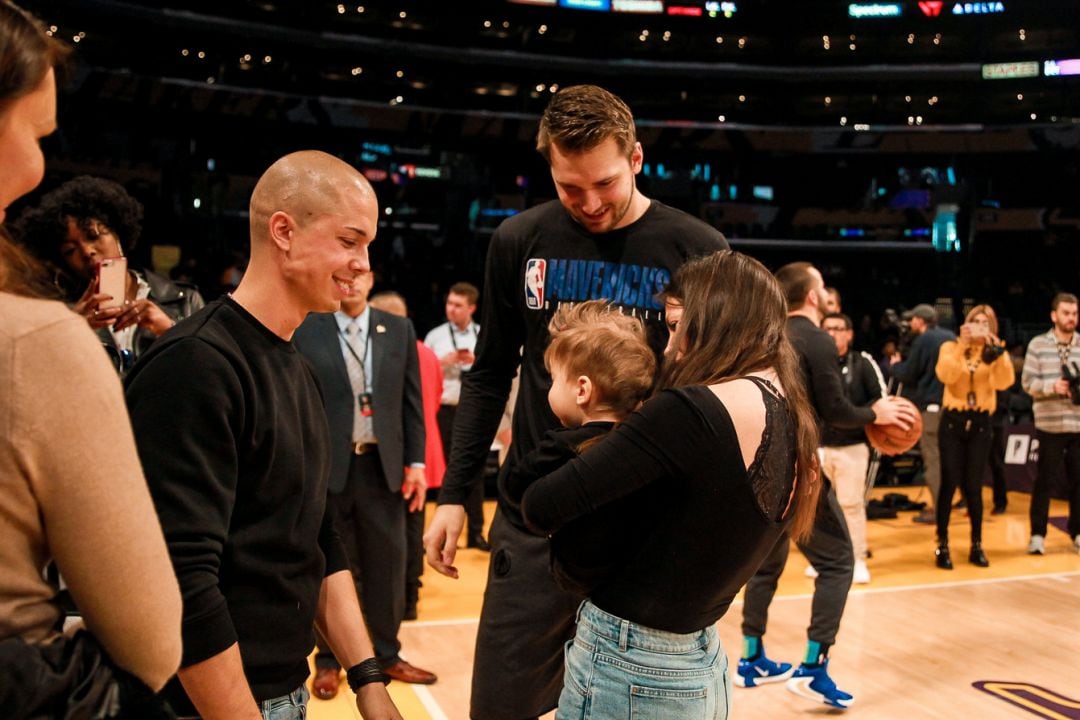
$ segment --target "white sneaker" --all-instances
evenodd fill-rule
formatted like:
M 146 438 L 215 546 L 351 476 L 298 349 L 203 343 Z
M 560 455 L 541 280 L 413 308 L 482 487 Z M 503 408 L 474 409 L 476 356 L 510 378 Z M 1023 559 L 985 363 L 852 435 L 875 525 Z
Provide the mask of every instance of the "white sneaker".
M 1080 553 L 1080 534 L 1078 534 L 1078 535 L 1074 537 L 1073 542 L 1074 546 L 1078 553 Z
M 1043 555 L 1045 552 L 1045 540 L 1043 535 L 1032 535 L 1027 550 L 1027 554 L 1032 554 Z
M 854 565 L 852 582 L 855 584 L 867 584 L 871 582 L 871 577 L 865 561 L 861 560 L 857 560 Z
M 812 565 L 808 565 L 805 570 L 804 574 L 807 578 L 814 579 L 818 577 L 819 573 Z

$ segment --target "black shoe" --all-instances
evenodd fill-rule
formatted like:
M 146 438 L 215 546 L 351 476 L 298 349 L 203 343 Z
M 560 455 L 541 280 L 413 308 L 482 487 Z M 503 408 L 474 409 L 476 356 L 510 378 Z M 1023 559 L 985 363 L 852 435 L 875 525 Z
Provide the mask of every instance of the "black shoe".
M 947 544 L 940 544 L 935 551 L 935 562 L 937 567 L 942 569 L 951 570 L 953 569 L 953 564 L 951 560 L 949 548 Z
M 971 547 L 969 558 L 970 563 L 979 567 L 989 567 L 989 562 L 979 543 L 974 543 Z
M 1006 512 L 1006 505 L 995 505 L 990 513 L 993 515 L 1000 515 Z
M 486 541 L 482 535 L 477 535 L 468 539 L 467 544 L 467 548 L 476 549 L 486 552 L 491 552 L 491 545 Z

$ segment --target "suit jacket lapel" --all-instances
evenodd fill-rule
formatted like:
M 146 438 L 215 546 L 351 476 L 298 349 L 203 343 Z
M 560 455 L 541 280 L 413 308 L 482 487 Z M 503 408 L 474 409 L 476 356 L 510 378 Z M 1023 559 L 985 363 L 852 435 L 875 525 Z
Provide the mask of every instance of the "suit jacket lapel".
M 381 377 L 383 356 L 385 349 L 386 336 L 385 329 L 381 333 L 378 328 L 384 326 L 379 315 L 380 311 L 372 308 L 370 312 L 369 323 L 369 336 L 371 340 L 372 366 L 372 373 L 373 377 L 370 381 L 374 394 L 381 384 L 377 381 Z
M 322 316 L 321 332 L 327 338 L 324 346 L 331 357 L 331 363 L 335 369 L 343 386 L 352 390 L 344 357 L 336 318 L 333 312 Z

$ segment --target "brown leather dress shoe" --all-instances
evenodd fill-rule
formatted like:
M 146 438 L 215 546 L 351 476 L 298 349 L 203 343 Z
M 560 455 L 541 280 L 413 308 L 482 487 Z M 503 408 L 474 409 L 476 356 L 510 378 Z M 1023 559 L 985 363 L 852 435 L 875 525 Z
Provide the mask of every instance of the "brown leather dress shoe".
M 338 691 L 340 683 L 340 670 L 332 668 L 318 668 L 312 686 L 314 695 L 323 700 L 329 700 L 335 697 Z
M 431 672 L 418 668 L 403 660 L 400 660 L 382 669 L 393 680 L 414 684 L 434 684 L 437 680 L 437 676 Z

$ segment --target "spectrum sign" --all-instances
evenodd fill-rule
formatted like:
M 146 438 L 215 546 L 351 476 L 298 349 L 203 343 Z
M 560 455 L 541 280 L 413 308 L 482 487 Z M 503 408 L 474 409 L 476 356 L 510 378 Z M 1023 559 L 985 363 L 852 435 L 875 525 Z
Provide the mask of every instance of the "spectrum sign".
M 849 16 L 853 18 L 867 18 L 900 17 L 902 14 L 902 7 L 900 3 L 874 3 L 870 4 L 862 3 L 851 3 L 849 6 Z

